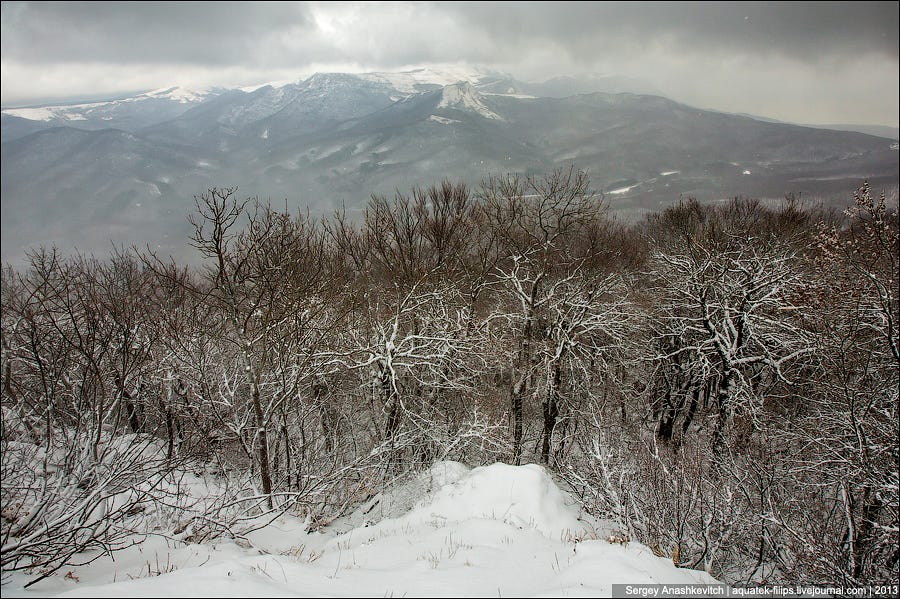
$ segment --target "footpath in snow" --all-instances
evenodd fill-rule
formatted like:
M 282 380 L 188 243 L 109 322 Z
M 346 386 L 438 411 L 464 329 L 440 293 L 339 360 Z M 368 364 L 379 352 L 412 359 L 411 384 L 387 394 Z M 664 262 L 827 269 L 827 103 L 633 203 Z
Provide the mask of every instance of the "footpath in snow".
M 558 488 L 545 470 L 535 464 L 518 467 L 500 464 L 471 469 L 454 462 L 440 462 L 415 479 L 376 496 L 350 514 L 318 532 L 307 532 L 302 520 L 285 516 L 248 536 L 250 548 L 227 542 L 187 545 L 151 535 L 140 544 L 86 566 L 67 569 L 25 591 L 21 586 L 23 579 L 16 575 L 3 589 L 3 596 L 168 597 L 466 597 L 470 596 L 515 597 L 609 597 L 612 583 L 717 584 L 706 572 L 675 568 L 670 560 L 655 556 L 648 548 L 637 543 L 609 543 L 609 527 L 580 515 L 574 500 Z

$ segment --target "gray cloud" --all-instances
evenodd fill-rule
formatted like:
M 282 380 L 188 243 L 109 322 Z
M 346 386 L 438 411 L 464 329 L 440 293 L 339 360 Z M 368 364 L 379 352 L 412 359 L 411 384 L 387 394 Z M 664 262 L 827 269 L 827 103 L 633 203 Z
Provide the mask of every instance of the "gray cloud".
M 3 3 L 2 49 L 3 57 L 37 63 L 60 62 L 169 63 L 221 65 L 254 61 L 260 41 L 290 30 L 312 30 L 313 26 L 306 3 L 245 3 L 227 2 L 216 6 L 206 2 L 36 2 L 36 3 Z
M 627 52 L 657 44 L 685 53 L 707 52 L 776 54 L 814 62 L 837 54 L 876 53 L 896 59 L 898 55 L 898 10 L 895 2 L 677 3 L 601 3 L 567 2 L 512 4 L 505 2 L 408 4 L 321 6 L 328 12 L 348 11 L 366 15 L 365 23 L 350 21 L 359 43 L 355 60 L 371 56 L 373 40 L 381 57 L 396 61 L 447 59 L 443 53 L 448 45 L 467 57 L 494 61 L 498 55 L 517 55 L 528 46 L 552 44 L 571 58 L 591 61 L 590 50 Z M 339 58 L 343 53 L 333 50 L 338 41 L 325 38 L 307 3 L 257 2 L 250 3 L 166 2 L 4 2 L 3 7 L 2 51 L 5 58 L 42 62 L 168 62 L 217 65 L 256 62 L 262 48 L 282 45 L 282 55 L 265 58 L 283 62 L 300 58 L 289 43 L 305 37 L 312 40 L 310 61 Z M 442 17 L 458 24 L 451 32 L 435 24 Z M 390 17 L 402 14 L 411 20 L 395 24 Z
M 813 62 L 838 54 L 857 53 L 875 53 L 896 59 L 898 55 L 898 10 L 895 2 L 809 2 L 637 3 L 580 3 L 533 3 L 522 9 L 512 9 L 507 3 L 474 3 L 437 4 L 434 9 L 455 13 L 471 27 L 493 38 L 496 48 L 551 41 L 574 56 L 583 56 L 583 52 L 591 50 L 620 51 L 660 44 L 683 53 L 699 53 L 714 50 L 727 54 L 744 53 L 775 54 Z

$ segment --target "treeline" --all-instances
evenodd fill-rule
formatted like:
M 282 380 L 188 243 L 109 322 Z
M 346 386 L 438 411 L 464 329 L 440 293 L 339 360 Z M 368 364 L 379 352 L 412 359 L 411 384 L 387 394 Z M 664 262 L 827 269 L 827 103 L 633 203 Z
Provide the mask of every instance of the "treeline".
M 568 483 L 590 513 L 616 522 L 622 533 L 685 567 L 702 568 L 729 582 L 824 582 L 843 585 L 898 581 L 898 217 L 864 185 L 843 215 L 804 205 L 792 197 L 775 209 L 745 198 L 710 206 L 688 199 L 628 226 L 611 218 L 583 172 L 568 170 L 540 178 L 490 177 L 476 191 L 450 182 L 390 198 L 373 197 L 359 218 L 340 213 L 318 221 L 238 197 L 235 189 L 211 189 L 196 199 L 191 242 L 206 262 L 194 270 L 147 252 L 127 251 L 104 260 L 38 251 L 25 270 L 4 269 L 2 280 L 2 565 L 5 573 L 22 568 L 42 577 L 90 552 L 112 551 L 133 532 L 165 531 L 181 540 L 240 533 L 247 518 L 289 509 L 309 514 L 313 527 L 327 522 L 404 473 L 450 458 L 471 464 L 542 462 Z M 204 469 L 217 475 L 229 492 L 200 507 L 179 505 L 179 472 Z

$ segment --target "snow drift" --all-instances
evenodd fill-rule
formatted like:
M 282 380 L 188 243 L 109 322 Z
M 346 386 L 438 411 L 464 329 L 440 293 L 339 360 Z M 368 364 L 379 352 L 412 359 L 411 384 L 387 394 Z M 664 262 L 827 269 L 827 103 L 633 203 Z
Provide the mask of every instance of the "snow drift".
M 287 516 L 249 535 L 249 548 L 232 542 L 186 545 L 154 537 L 116 555 L 116 561 L 103 560 L 59 575 L 32 587 L 36 592 L 22 590 L 14 580 L 4 588 L 4 596 L 191 596 L 335 596 L 609 596 L 613 583 L 716 583 L 707 573 L 677 568 L 638 543 L 610 543 L 608 526 L 580 514 L 576 502 L 557 486 L 545 470 L 535 464 L 518 467 L 500 464 L 472 469 L 455 462 L 441 462 L 417 477 L 369 499 L 350 514 L 317 532 L 307 532 L 303 521 Z

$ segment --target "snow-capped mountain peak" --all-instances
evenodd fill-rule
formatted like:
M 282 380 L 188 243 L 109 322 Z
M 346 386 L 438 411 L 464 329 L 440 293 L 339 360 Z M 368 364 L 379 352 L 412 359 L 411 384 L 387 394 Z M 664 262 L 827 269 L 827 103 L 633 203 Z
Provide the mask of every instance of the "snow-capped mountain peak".
M 420 68 L 399 72 L 372 72 L 360 74 L 359 77 L 369 81 L 386 83 L 401 93 L 412 94 L 452 84 L 462 80 L 477 84 L 484 79 L 498 74 L 482 68 L 457 65 L 439 65 Z
M 477 91 L 468 81 L 462 81 L 449 85 L 445 86 L 441 93 L 441 99 L 437 108 L 449 108 L 471 112 L 474 112 L 486 118 L 498 120 L 504 120 L 486 106 L 483 101 L 483 97 Z
M 329 90 L 338 87 L 343 87 L 354 84 L 358 85 L 361 78 L 353 74 L 330 72 L 316 72 L 300 84 L 309 89 L 314 89 Z
M 124 101 L 133 101 L 146 98 L 166 99 L 175 101 L 181 103 L 195 103 L 203 100 L 210 94 L 209 90 L 191 90 L 175 86 L 176 87 L 163 88 L 150 91 L 132 98 L 127 99 Z

